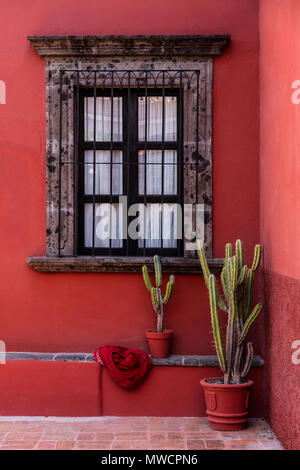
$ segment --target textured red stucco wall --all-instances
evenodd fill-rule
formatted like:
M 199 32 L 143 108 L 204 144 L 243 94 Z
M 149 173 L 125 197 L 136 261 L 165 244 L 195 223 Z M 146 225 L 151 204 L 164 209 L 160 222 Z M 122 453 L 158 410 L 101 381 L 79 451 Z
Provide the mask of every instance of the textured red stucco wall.
M 155 321 L 149 300 L 140 275 L 100 274 L 38 274 L 26 264 L 26 256 L 43 255 L 45 250 L 45 111 L 44 62 L 31 47 L 26 39 L 26 35 L 143 34 L 182 34 L 231 33 L 232 43 L 220 58 L 216 58 L 214 67 L 213 126 L 214 254 L 221 257 L 224 243 L 242 237 L 248 250 L 259 239 L 258 138 L 258 2 L 254 0 L 189 0 L 182 2 L 152 0 L 136 1 L 62 0 L 21 2 L 13 0 L 1 6 L 0 53 L 0 80 L 5 80 L 7 87 L 7 105 L 0 105 L 0 233 L 1 259 L 0 282 L 0 335 L 9 350 L 60 351 L 91 351 L 98 345 L 112 342 L 135 347 L 145 347 L 144 329 L 153 325 Z M 174 353 L 213 353 L 208 313 L 208 299 L 200 276 L 177 276 L 174 295 L 166 311 L 166 326 L 175 329 Z
M 69 362 L 21 361 L 9 361 L 5 366 L 1 366 L 0 409 L 0 415 L 13 416 L 102 416 L 205 416 L 204 395 L 200 386 L 200 379 L 207 377 L 215 377 L 220 375 L 217 368 L 179 367 L 161 367 L 155 366 L 139 387 L 133 390 L 124 390 L 112 380 L 107 370 L 103 368 L 100 376 L 100 366 L 96 364 Z M 262 417 L 264 412 L 263 402 L 261 396 L 263 374 L 261 369 L 252 369 L 250 376 L 255 382 L 249 405 L 249 416 Z
M 300 311 L 299 307 L 300 277 L 300 167 L 299 163 L 300 137 L 300 104 L 292 103 L 292 95 L 296 90 L 291 87 L 294 80 L 300 80 L 300 42 L 299 38 L 300 22 L 300 3 L 296 0 L 261 0 L 260 5 L 260 190 L 261 212 L 260 220 L 261 240 L 264 246 L 266 340 L 265 355 L 267 416 L 278 437 L 287 448 L 300 449 L 300 364 L 292 363 L 292 343 L 296 340 L 300 340 Z

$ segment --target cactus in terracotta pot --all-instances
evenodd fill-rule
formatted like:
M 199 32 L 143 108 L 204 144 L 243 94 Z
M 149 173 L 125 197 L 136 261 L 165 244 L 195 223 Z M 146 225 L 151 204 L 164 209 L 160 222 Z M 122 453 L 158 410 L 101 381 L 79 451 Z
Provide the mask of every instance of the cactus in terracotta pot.
M 210 273 L 208 266 L 203 242 L 198 240 L 198 252 L 205 282 L 209 292 L 211 319 L 214 339 L 220 367 L 224 375 L 224 384 L 240 384 L 249 371 L 253 358 L 253 347 L 250 341 L 245 349 L 245 339 L 250 327 L 258 316 L 262 308 L 262 303 L 252 306 L 254 280 L 255 272 L 259 266 L 261 255 L 261 245 L 255 245 L 253 264 L 249 269 L 244 263 L 243 248 L 242 240 L 237 240 L 235 246 L 235 254 L 232 253 L 232 246 L 229 242 L 226 246 L 224 265 L 221 274 L 221 281 L 223 293 L 221 294 L 217 284 L 216 277 Z M 219 312 L 222 311 L 227 315 L 227 325 L 225 339 L 223 337 Z
M 142 268 L 142 272 L 145 285 L 151 295 L 151 299 L 153 308 L 157 316 L 157 332 L 161 334 L 164 330 L 164 307 L 167 303 L 171 296 L 174 287 L 175 279 L 175 275 L 170 275 L 169 280 L 166 287 L 165 294 L 162 293 L 162 269 L 160 259 L 158 255 L 155 255 L 153 258 L 155 274 L 155 287 L 153 287 L 148 271 L 146 264 Z

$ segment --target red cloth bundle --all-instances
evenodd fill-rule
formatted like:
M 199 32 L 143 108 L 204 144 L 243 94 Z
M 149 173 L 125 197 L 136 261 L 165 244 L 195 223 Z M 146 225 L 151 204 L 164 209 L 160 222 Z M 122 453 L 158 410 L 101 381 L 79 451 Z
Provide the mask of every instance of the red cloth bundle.
M 133 349 L 129 349 L 117 346 L 104 346 L 96 349 L 94 353 L 94 360 L 102 366 L 107 368 L 113 380 L 122 387 L 128 389 L 132 389 L 138 386 L 143 380 L 152 367 L 152 362 L 150 356 L 143 351 Z

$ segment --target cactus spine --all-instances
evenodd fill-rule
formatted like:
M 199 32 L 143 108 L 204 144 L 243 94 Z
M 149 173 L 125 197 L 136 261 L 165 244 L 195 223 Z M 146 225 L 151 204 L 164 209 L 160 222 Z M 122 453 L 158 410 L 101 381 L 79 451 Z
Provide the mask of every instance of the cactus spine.
M 209 292 L 211 317 L 213 333 L 215 344 L 220 366 L 224 376 L 224 384 L 241 383 L 243 377 L 247 375 L 251 366 L 253 358 L 253 347 L 250 341 L 247 345 L 247 352 L 245 355 L 244 346 L 244 342 L 249 329 L 259 314 L 262 308 L 261 302 L 252 307 L 254 279 L 254 274 L 259 266 L 261 255 L 261 245 L 255 245 L 253 264 L 250 269 L 244 264 L 243 247 L 241 240 L 237 240 L 235 246 L 235 254 L 233 255 L 231 243 L 226 244 L 224 264 L 221 274 L 221 281 L 223 292 L 223 298 L 218 288 L 216 278 L 209 270 L 203 242 L 198 239 L 198 252 L 205 282 Z M 223 310 L 227 315 L 226 341 L 224 346 L 219 310 Z
M 156 287 L 153 287 L 151 281 L 146 264 L 142 267 L 142 271 L 144 282 L 146 287 L 149 291 L 151 295 L 151 299 L 153 308 L 157 315 L 157 332 L 163 332 L 164 328 L 164 307 L 171 297 L 174 286 L 175 280 L 175 276 L 171 274 L 167 283 L 165 294 L 163 295 L 161 287 L 162 283 L 162 269 L 160 259 L 158 255 L 155 255 L 153 258 L 155 275 L 155 281 Z

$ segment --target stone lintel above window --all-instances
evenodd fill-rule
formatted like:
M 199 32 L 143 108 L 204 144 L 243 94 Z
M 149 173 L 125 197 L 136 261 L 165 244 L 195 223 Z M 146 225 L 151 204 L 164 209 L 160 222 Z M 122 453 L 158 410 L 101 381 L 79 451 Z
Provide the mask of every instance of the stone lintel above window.
M 157 35 L 145 36 L 27 36 L 29 40 L 40 56 L 85 56 L 119 56 L 123 57 L 128 56 L 153 56 L 160 57 L 164 56 L 199 57 L 220 55 L 225 47 L 230 41 L 230 35 L 227 34 L 223 35 L 179 35 L 171 36 Z

